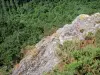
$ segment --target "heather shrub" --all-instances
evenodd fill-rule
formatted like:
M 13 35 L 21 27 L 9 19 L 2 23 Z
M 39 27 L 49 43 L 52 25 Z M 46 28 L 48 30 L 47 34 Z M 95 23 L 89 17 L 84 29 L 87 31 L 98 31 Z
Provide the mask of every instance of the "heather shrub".
M 100 48 L 97 48 L 90 45 L 87 46 L 79 50 L 75 49 L 71 51 L 67 52 L 66 51 L 69 50 L 65 47 L 64 48 L 65 51 L 64 52 L 63 51 L 61 47 L 60 46 L 61 51 L 66 54 L 68 56 L 64 58 L 64 55 L 62 59 L 62 60 L 66 60 L 65 61 L 61 61 L 62 63 L 65 62 L 64 67 L 61 69 L 63 69 L 61 72 L 57 66 L 51 73 L 48 74 L 53 75 L 99 75 L 100 73 L 100 66 L 99 68 L 100 64 Z M 69 45 L 64 43 L 64 46 L 67 46 Z M 74 60 L 71 60 L 72 59 Z M 58 65 L 59 67 L 59 64 Z
M 96 41 L 97 48 L 98 46 L 100 49 L 100 29 L 98 30 L 97 31 L 95 35 Z

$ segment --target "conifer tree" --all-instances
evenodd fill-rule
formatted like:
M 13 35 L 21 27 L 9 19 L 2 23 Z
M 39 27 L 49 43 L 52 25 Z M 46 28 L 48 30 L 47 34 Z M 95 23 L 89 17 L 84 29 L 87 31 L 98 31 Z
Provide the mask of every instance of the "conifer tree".
M 8 8 L 8 12 L 10 16 L 11 14 L 11 12 L 9 0 L 6 1 L 6 3 Z
M 15 10 L 17 10 L 16 3 L 15 5 L 15 0 L 12 0 L 13 6 Z
M 6 15 L 6 10 L 5 1 L 3 0 L 1 0 L 3 11 L 4 15 Z

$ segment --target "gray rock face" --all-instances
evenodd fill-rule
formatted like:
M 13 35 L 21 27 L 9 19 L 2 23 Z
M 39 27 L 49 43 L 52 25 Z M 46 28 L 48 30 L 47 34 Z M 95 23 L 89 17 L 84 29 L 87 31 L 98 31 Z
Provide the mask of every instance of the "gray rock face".
M 51 34 L 53 35 L 47 37 L 43 39 L 38 43 L 35 45 L 37 46 L 35 46 L 38 52 L 38 53 L 34 58 L 32 53 L 27 56 L 21 60 L 20 64 L 19 62 L 19 67 L 14 69 L 12 75 L 43 75 L 44 72 L 48 72 L 53 69 L 55 65 L 57 65 L 60 61 L 56 54 L 56 49 L 58 44 L 62 44 L 65 42 L 63 41 L 69 40 L 73 40 L 74 38 L 78 38 L 80 40 L 84 40 L 84 35 L 85 35 L 89 32 L 93 32 L 94 34 L 99 27 L 100 29 L 100 13 L 97 13 L 90 16 L 85 14 L 83 14 L 79 15 L 72 23 L 73 24 L 68 24 L 63 26 L 65 27 L 60 28 L 55 32 L 57 33 Z M 84 32 L 82 33 L 79 31 L 82 29 L 84 29 Z

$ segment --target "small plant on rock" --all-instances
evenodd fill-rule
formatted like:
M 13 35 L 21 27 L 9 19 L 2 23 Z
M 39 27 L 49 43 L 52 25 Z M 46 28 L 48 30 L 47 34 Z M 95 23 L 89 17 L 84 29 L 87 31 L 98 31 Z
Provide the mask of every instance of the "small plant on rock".
M 84 31 L 84 29 L 81 29 L 80 32 L 83 33 Z
M 92 40 L 94 38 L 94 34 L 92 32 L 88 32 L 87 37 L 86 35 L 85 40 Z

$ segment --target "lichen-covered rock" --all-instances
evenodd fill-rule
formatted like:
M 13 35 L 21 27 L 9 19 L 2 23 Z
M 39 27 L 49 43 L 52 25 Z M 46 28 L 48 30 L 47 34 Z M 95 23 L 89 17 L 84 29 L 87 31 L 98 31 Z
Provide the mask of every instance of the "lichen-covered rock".
M 58 29 L 54 34 L 43 39 L 38 43 L 36 44 L 35 48 L 36 48 L 38 53 L 36 54 L 38 55 L 34 56 L 33 57 L 34 53 L 32 55 L 32 53 L 27 56 L 21 60 L 18 67 L 13 69 L 13 71 L 12 75 L 43 75 L 44 72 L 48 72 L 53 69 L 55 65 L 57 65 L 60 61 L 56 54 L 56 49 L 58 44 L 62 44 L 67 40 L 72 40 L 77 37 L 77 39 L 82 40 L 84 40 L 84 35 L 85 35 L 89 32 L 95 33 L 98 28 L 100 28 L 100 13 L 97 13 L 90 16 L 85 14 L 83 14 L 78 16 L 72 23 L 73 24 L 69 24 L 68 26 L 68 24 L 63 27 Z M 80 31 L 81 29 L 82 31 L 82 32 Z

